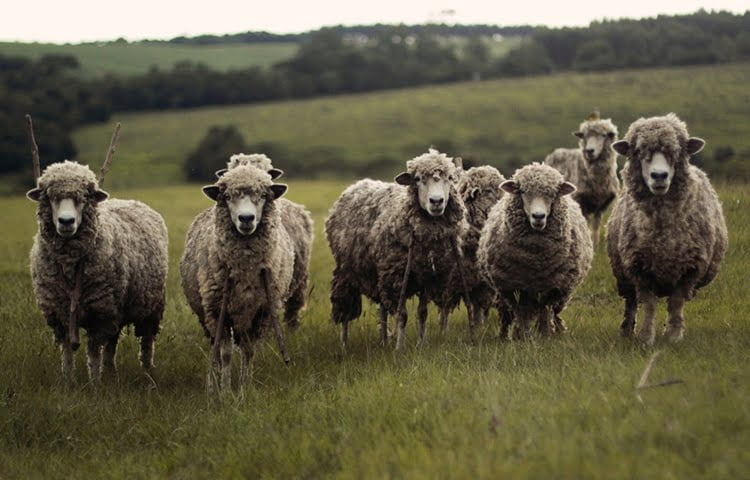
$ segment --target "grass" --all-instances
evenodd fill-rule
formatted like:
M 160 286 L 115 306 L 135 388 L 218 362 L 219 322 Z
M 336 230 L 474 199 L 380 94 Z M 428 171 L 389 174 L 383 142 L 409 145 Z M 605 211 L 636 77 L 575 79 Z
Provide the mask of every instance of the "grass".
M 607 117 L 612 117 L 623 136 L 629 124 L 639 117 L 675 112 L 688 123 L 690 132 L 707 140 L 703 161 L 711 162 L 709 172 L 750 181 L 750 88 L 750 63 L 718 66 L 663 69 L 591 74 L 570 74 L 476 82 L 306 100 L 181 111 L 116 115 L 111 121 L 122 121 L 123 127 L 110 185 L 135 187 L 183 183 L 182 163 L 212 125 L 236 124 L 250 144 L 269 143 L 286 153 L 273 159 L 291 175 L 355 176 L 370 175 L 386 177 L 403 166 L 405 160 L 425 151 L 431 145 L 477 163 L 490 163 L 507 173 L 528 162 L 542 160 L 554 147 L 577 145 L 570 133 L 596 107 Z M 73 137 L 82 162 L 98 164 L 102 158 L 114 123 L 82 127 Z M 712 162 L 716 148 L 730 145 L 735 157 L 723 163 Z
M 436 335 L 437 313 L 431 309 L 426 347 L 415 348 L 416 329 L 411 315 L 407 351 L 399 356 L 377 345 L 376 312 L 370 305 L 353 325 L 349 350 L 343 354 L 329 319 L 328 292 L 332 261 L 321 230 L 326 212 L 346 183 L 331 181 L 291 181 L 289 198 L 306 204 L 316 219 L 316 236 L 311 268 L 311 297 L 300 329 L 287 339 L 294 364 L 284 367 L 271 337 L 256 357 L 253 385 L 218 404 L 207 397 L 204 386 L 209 346 L 180 292 L 177 267 L 186 229 L 196 213 L 210 204 L 194 185 L 134 190 L 109 189 L 115 196 L 145 200 L 165 216 L 170 232 L 170 269 L 167 310 L 157 345 L 155 385 L 144 376 L 137 363 L 137 347 L 131 332 L 121 343 L 118 377 L 96 390 L 86 383 L 83 352 L 77 353 L 77 387 L 66 390 L 59 378 L 59 356 L 33 299 L 28 270 L 28 254 L 35 225 L 32 203 L 18 196 L 0 199 L 6 225 L 13 225 L 0 238 L 0 478 L 217 478 L 385 478 L 743 478 L 750 469 L 750 374 L 747 368 L 750 333 L 747 267 L 750 261 L 750 193 L 746 185 L 719 188 L 730 230 L 730 248 L 720 276 L 686 307 L 687 329 L 684 343 L 646 349 L 618 338 L 621 308 L 604 252 L 597 252 L 593 269 L 564 314 L 570 330 L 562 339 L 501 343 L 492 338 L 498 320 L 493 314 L 478 347 L 465 343 L 467 325 L 463 308 L 452 314 L 450 331 L 444 339 Z M 684 383 L 640 392 L 641 402 L 634 387 L 654 350 L 662 351 L 651 374 L 650 383 L 679 377 Z
M 153 65 L 168 71 L 175 64 L 181 61 L 187 61 L 203 63 L 214 69 L 223 71 L 256 65 L 266 67 L 290 57 L 296 52 L 298 44 L 285 42 L 269 43 L 202 45 L 187 45 L 148 43 L 115 43 L 57 44 L 0 42 L 0 54 L 37 58 L 46 54 L 68 54 L 77 57 L 81 66 L 81 74 L 88 77 L 97 77 L 109 73 L 121 75 L 132 75 L 146 73 Z

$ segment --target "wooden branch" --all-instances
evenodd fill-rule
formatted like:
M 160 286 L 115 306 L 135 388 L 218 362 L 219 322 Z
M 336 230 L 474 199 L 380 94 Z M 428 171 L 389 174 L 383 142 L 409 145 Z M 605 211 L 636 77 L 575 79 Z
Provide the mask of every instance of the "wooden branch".
M 230 293 L 230 280 L 228 270 L 227 272 L 223 290 L 219 316 L 216 322 L 214 337 L 214 342 L 212 346 L 212 364 L 215 365 L 220 364 L 220 344 L 223 335 L 228 298 Z
M 76 266 L 74 274 L 74 287 L 70 294 L 71 300 L 69 311 L 68 330 L 68 337 L 72 351 L 76 351 L 80 346 L 79 332 L 78 325 L 78 313 L 80 302 L 82 283 L 83 265 L 84 261 L 83 257 Z
M 648 389 L 673 385 L 685 383 L 683 379 L 670 379 L 665 381 L 653 384 L 648 384 L 637 387 L 638 390 Z
M 104 162 L 101 168 L 98 181 L 100 187 L 103 185 L 104 179 L 107 172 L 109 168 L 116 149 L 116 145 L 121 125 L 119 121 L 115 127 L 108 150 L 107 151 Z
M 399 315 L 402 313 L 405 306 L 407 285 L 409 276 L 413 261 L 414 234 L 412 234 L 409 241 L 408 248 L 407 256 L 407 260 L 402 281 L 398 304 L 397 306 Z
M 266 299 L 268 306 L 268 311 L 282 358 L 283 358 L 284 363 L 288 365 L 290 363 L 290 359 L 288 355 L 283 332 L 279 323 L 270 284 L 270 274 L 267 269 L 263 269 L 261 275 L 266 293 Z
M 641 376 L 637 385 L 636 384 L 636 389 L 640 389 L 645 386 L 655 361 L 661 353 L 660 350 L 653 353 L 648 362 Z
M 39 154 L 38 147 L 36 142 L 34 133 L 33 128 L 33 124 L 32 117 L 28 114 L 25 115 L 26 121 L 26 128 L 31 148 L 32 159 L 33 169 L 35 181 L 41 176 L 41 170 Z

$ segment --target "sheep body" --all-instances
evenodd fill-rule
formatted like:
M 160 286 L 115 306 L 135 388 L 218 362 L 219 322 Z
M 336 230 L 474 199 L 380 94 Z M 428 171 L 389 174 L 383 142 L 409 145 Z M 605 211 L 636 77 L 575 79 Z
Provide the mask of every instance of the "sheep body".
M 336 263 L 332 282 L 331 297 L 333 322 L 342 324 L 342 336 L 344 341 L 346 324 L 360 315 L 362 294 L 381 306 L 381 341 L 386 339 L 385 321 L 388 315 L 398 314 L 400 296 L 410 243 L 414 242 L 412 261 L 405 289 L 406 299 L 417 294 L 426 302 L 432 300 L 441 305 L 446 297 L 444 291 L 456 266 L 456 260 L 452 250 L 454 243 L 460 249 L 461 237 L 467 228 L 463 204 L 454 184 L 450 189 L 444 213 L 438 217 L 432 217 L 420 207 L 416 185 L 407 186 L 366 179 L 347 188 L 334 204 L 325 225 L 326 236 Z M 453 176 L 457 171 L 450 158 L 433 150 L 426 154 L 407 162 L 407 172 L 414 177 Z M 398 318 L 399 335 L 396 348 L 403 348 L 406 315 Z M 421 335 L 424 320 L 420 317 Z
M 515 330 L 516 336 L 526 335 L 533 319 L 537 317 L 539 329 L 545 334 L 550 328 L 548 307 L 552 312 L 560 328 L 559 314 L 566 306 L 575 288 L 582 282 L 590 267 L 593 254 L 593 249 L 586 222 L 577 203 L 567 195 L 560 195 L 559 190 L 564 181 L 562 175 L 551 167 L 535 163 L 515 171 L 513 179 L 524 193 L 541 195 L 552 200 L 546 227 L 541 231 L 532 229 L 524 209 L 523 200 L 521 194 L 506 194 L 491 210 L 481 234 L 477 255 L 478 261 L 488 280 L 494 287 L 505 304 L 514 311 L 514 315 L 520 323 Z
M 727 231 L 720 201 L 705 173 L 689 163 L 689 156 L 702 149 L 703 141 L 689 137 L 686 126 L 675 114 L 661 117 L 641 118 L 631 125 L 621 145 L 628 147 L 628 162 L 621 172 L 624 184 L 607 226 L 607 248 L 613 273 L 617 281 L 618 292 L 625 300 L 625 317 L 621 326 L 622 335 L 629 336 L 634 332 L 638 302 L 644 304 L 645 316 L 641 337 L 647 344 L 655 341 L 653 318 L 656 297 L 669 297 L 668 308 L 669 319 L 665 333 L 670 340 L 681 340 L 684 329 L 683 304 L 694 296 L 697 290 L 711 282 L 718 272 L 728 245 Z M 662 195 L 654 195 L 644 182 L 642 168 L 646 155 L 653 152 L 663 152 L 673 162 L 674 174 L 667 192 Z
M 87 195 L 98 188 L 96 178 L 88 167 L 67 161 L 50 165 L 39 179 L 38 187 L 42 192 L 37 212 L 39 227 L 31 252 L 31 271 L 33 288 L 40 308 L 63 350 L 70 347 L 66 332 L 72 291 L 74 287 L 77 266 L 82 260 L 81 291 L 78 325 L 87 331 L 89 346 L 89 371 L 93 380 L 98 380 L 100 373 L 99 349 L 105 345 L 104 367 L 113 369 L 117 341 L 124 326 L 134 324 L 136 336 L 141 338 L 141 362 L 146 369 L 152 366 L 152 342 L 158 332 L 165 304 L 168 237 L 166 226 L 161 215 L 139 201 L 110 199 L 97 203 Z M 52 216 L 51 197 L 72 197 L 84 202 L 81 225 L 73 237 L 64 238 L 56 234 Z M 71 367 L 64 357 L 64 370 Z

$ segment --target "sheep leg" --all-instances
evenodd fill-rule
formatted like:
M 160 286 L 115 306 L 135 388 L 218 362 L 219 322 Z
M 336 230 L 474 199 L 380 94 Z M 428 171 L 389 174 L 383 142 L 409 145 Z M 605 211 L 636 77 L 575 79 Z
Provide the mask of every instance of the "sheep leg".
M 388 329 L 388 311 L 382 304 L 379 308 L 379 324 L 380 342 L 383 347 L 387 346 L 389 334 Z
M 683 310 L 685 302 L 685 298 L 680 293 L 671 295 L 667 302 L 668 318 L 668 322 L 665 328 L 664 334 L 670 342 L 678 342 L 683 339 L 684 331 L 684 317 Z
M 101 378 L 102 355 L 101 355 L 103 344 L 99 339 L 93 336 L 89 336 L 87 346 L 88 347 L 87 354 L 87 364 L 90 381 L 95 384 L 100 382 Z
M 343 347 L 346 347 L 348 340 L 348 332 L 349 322 L 347 321 L 342 321 L 341 324 L 340 340 Z
M 638 307 L 636 295 L 630 295 L 625 298 L 625 307 L 624 318 L 621 324 L 620 329 L 621 337 L 630 338 L 633 336 L 636 324 L 637 311 Z
M 551 335 L 552 331 L 552 318 L 551 311 L 550 307 L 542 306 L 537 313 L 537 327 L 539 334 L 543 337 L 547 337 Z
M 406 294 L 408 282 L 413 260 L 413 252 L 414 238 L 412 235 L 409 241 L 406 264 L 405 267 L 397 307 L 397 315 L 396 319 L 397 327 L 396 351 L 400 351 L 404 349 L 406 332 L 405 332 L 408 314 L 406 308 Z
M 532 307 L 524 302 L 524 303 L 519 302 L 516 311 L 516 326 L 513 332 L 514 340 L 523 340 L 529 338 L 531 334 L 531 329 L 534 317 L 534 312 Z
M 566 327 L 564 320 L 560 316 L 561 310 L 553 309 L 554 333 L 558 335 L 563 334 L 567 329 L 567 325 Z
M 140 351 L 139 356 L 140 362 L 143 368 L 147 371 L 153 369 L 153 350 L 154 336 L 150 334 L 144 334 L 140 339 Z
M 276 303 L 276 299 L 274 298 L 271 286 L 270 272 L 265 268 L 261 273 L 265 289 L 269 319 L 274 331 L 279 348 L 279 352 L 285 364 L 289 364 L 290 362 L 282 329 L 279 323 L 277 313 L 279 307 Z
M 220 363 L 221 361 L 220 369 L 221 390 L 227 392 L 231 390 L 231 374 L 232 344 L 232 340 L 230 332 L 225 332 L 221 339 L 220 348 Z
M 592 242 L 594 251 L 598 250 L 597 249 L 600 237 L 600 228 L 602 212 L 597 212 L 592 215 L 590 227 L 591 231 Z
M 440 334 L 443 335 L 447 332 L 449 312 L 447 308 L 441 308 L 439 314 L 439 322 Z
M 395 351 L 401 351 L 405 348 L 406 336 L 406 327 L 408 314 L 406 308 L 401 308 L 397 314 L 397 335 Z
M 655 340 L 655 323 L 654 325 L 657 297 L 652 292 L 644 291 L 638 291 L 638 301 L 643 304 L 644 319 L 639 333 L 639 337 L 642 342 L 647 345 L 653 345 Z
M 510 328 L 512 324 L 513 319 L 513 315 L 511 310 L 508 306 L 503 304 L 503 305 L 499 307 L 500 321 L 500 327 L 499 338 L 502 340 L 507 340 L 508 338 Z
M 104 346 L 103 355 L 103 370 L 109 374 L 113 374 L 116 373 L 116 355 L 119 338 L 119 334 L 108 339 Z
M 60 343 L 61 358 L 61 366 L 63 379 L 68 382 L 73 381 L 73 368 L 74 370 L 73 351 L 69 339 L 65 336 Z
M 420 296 L 419 301 L 417 313 L 418 319 L 418 344 L 423 344 L 425 340 L 426 323 L 428 314 L 428 306 L 429 300 L 424 296 Z
M 252 361 L 254 354 L 254 343 L 247 334 L 243 335 L 239 344 L 241 355 L 240 377 L 239 382 L 241 386 L 246 386 L 251 375 Z

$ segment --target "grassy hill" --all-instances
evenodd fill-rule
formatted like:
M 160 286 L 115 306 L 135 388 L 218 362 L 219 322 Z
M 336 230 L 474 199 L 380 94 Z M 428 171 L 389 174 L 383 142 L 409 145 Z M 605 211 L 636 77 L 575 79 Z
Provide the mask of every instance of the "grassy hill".
M 100 76 L 106 73 L 129 75 L 144 73 L 154 64 L 161 69 L 170 69 L 175 64 L 184 60 L 203 63 L 216 70 L 224 70 L 255 65 L 262 66 L 269 66 L 292 56 L 298 47 L 296 43 L 267 43 L 200 45 L 185 45 L 141 42 L 135 43 L 69 44 L 63 45 L 53 44 L 0 42 L 0 54 L 13 55 L 36 58 L 45 54 L 69 54 L 78 58 L 81 65 L 81 73 L 86 76 Z
M 750 372 L 746 366 L 750 342 L 748 266 L 750 262 L 750 193 L 745 185 L 719 188 L 731 235 L 728 256 L 716 281 L 686 306 L 687 332 L 682 344 L 644 348 L 618 337 L 622 309 L 604 252 L 598 251 L 592 271 L 563 315 L 570 329 L 563 338 L 505 343 L 496 341 L 497 316 L 493 313 L 476 347 L 466 344 L 466 315 L 463 306 L 453 314 L 446 338 L 437 335 L 437 312 L 431 307 L 426 346 L 417 349 L 413 303 L 411 307 L 406 353 L 399 356 L 377 345 L 377 311 L 366 302 L 362 318 L 353 323 L 347 353 L 340 350 L 336 329 L 329 323 L 330 305 L 328 299 L 332 260 L 322 233 L 324 215 L 347 182 L 315 181 L 291 182 L 288 198 L 306 204 L 315 217 L 316 234 L 311 267 L 311 295 L 299 330 L 286 338 L 293 363 L 285 368 L 270 337 L 256 352 L 253 384 L 232 394 L 220 406 L 206 395 L 204 383 L 210 347 L 182 295 L 177 267 L 187 227 L 195 215 L 210 204 L 196 185 L 124 191 L 109 183 L 126 172 L 111 172 L 107 189 L 117 197 L 142 199 L 162 213 L 170 230 L 170 266 L 166 315 L 156 346 L 156 369 L 153 381 L 143 375 L 137 362 L 137 344 L 131 332 L 120 343 L 118 377 L 97 389 L 86 383 L 84 351 L 76 353 L 76 387 L 67 390 L 59 378 L 59 355 L 32 295 L 27 258 L 36 224 L 33 204 L 24 198 L 0 198 L 4 218 L 10 227 L 0 239 L 0 478 L 544 478 L 575 479 L 690 478 L 733 479 L 746 477 L 750 467 Z M 655 383 L 677 378 L 684 383 L 635 391 L 641 373 L 654 351 L 661 351 L 648 381 Z
M 712 162 L 708 172 L 730 172 L 733 178 L 750 180 L 750 64 L 629 71 L 594 74 L 568 74 L 475 82 L 309 100 L 153 113 L 115 115 L 112 121 L 121 121 L 123 126 L 119 148 L 108 183 L 123 187 L 182 183 L 181 163 L 212 125 L 236 124 L 248 142 L 273 155 L 275 162 L 292 177 L 373 175 L 391 178 L 407 160 L 433 146 L 476 163 L 491 163 L 507 173 L 526 162 L 539 161 L 555 147 L 577 145 L 570 133 L 592 109 L 597 108 L 618 125 L 622 136 L 630 123 L 638 117 L 675 112 L 688 123 L 691 134 L 707 139 L 703 162 Z M 80 161 L 100 164 L 111 134 L 112 123 L 82 128 L 74 134 Z M 719 147 L 731 147 L 735 156 L 719 164 L 712 161 Z

